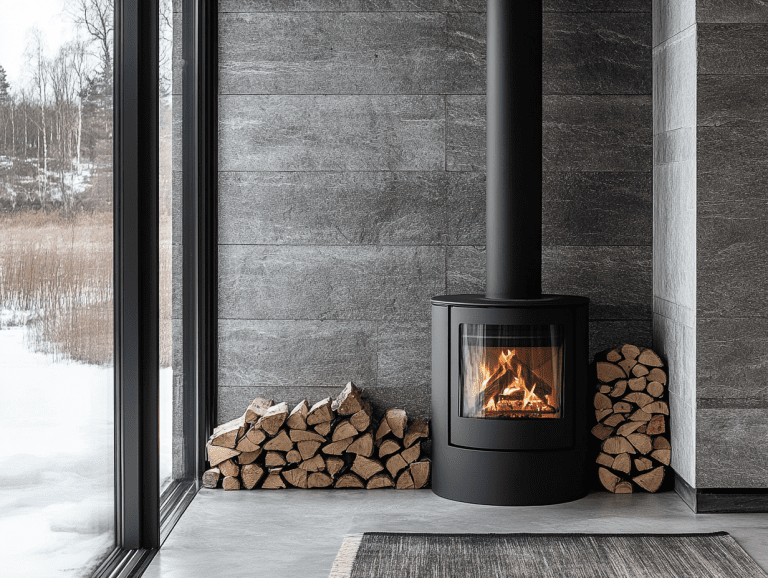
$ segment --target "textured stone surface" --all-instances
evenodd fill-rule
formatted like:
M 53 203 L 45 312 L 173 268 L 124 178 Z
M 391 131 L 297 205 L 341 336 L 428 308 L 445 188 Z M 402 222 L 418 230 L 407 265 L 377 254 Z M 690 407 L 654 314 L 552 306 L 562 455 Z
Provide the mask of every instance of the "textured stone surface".
M 725 209 L 725 202 L 735 202 L 760 201 L 766 198 L 765 184 L 768 173 L 768 157 L 764 154 L 765 143 L 764 136 L 766 123 L 754 123 L 754 126 L 737 126 L 730 128 L 708 127 L 699 127 L 697 131 L 697 176 L 699 195 L 703 204 L 718 203 Z
M 544 96 L 543 170 L 606 171 L 649 171 L 652 164 L 652 134 L 651 130 L 652 110 L 650 95 L 626 96 Z
M 740 400 L 744 408 L 762 401 L 763 408 L 768 400 L 768 318 L 729 318 L 727 319 L 698 319 L 698 345 L 700 353 L 697 362 L 697 389 L 696 394 L 699 400 L 712 400 L 716 405 L 726 399 Z
M 222 172 L 219 178 L 219 243 L 228 244 L 347 245 L 435 245 L 443 242 L 446 218 L 446 196 L 460 196 L 466 193 L 464 173 L 453 176 L 438 172 Z
M 596 353 L 617 347 L 625 343 L 630 343 L 638 346 L 653 347 L 651 320 L 592 320 L 589 325 L 590 350 L 589 359 L 593 360 Z
M 652 18 L 653 34 L 653 46 L 655 47 L 673 37 L 683 31 L 695 25 L 697 0 L 652 0 L 653 4 Z
M 427 322 L 397 322 L 393 323 L 379 323 L 378 328 L 378 362 L 377 387 L 409 387 L 416 391 L 429 391 L 431 386 L 431 325 Z
M 768 24 L 698 24 L 698 74 L 766 74 L 768 70 Z
M 633 13 L 642 12 L 651 13 L 651 0 L 543 0 L 543 8 L 544 12 L 585 12 L 589 13 L 612 12 L 624 12 Z
M 648 94 L 651 90 L 651 21 L 646 18 L 638 18 L 636 14 L 600 13 L 555 13 L 545 14 L 543 22 L 543 94 Z
M 443 59 L 440 64 L 444 80 L 444 92 L 450 94 L 484 94 L 486 90 L 486 25 L 487 19 L 485 13 L 467 12 L 446 14 L 446 25 L 447 43 Z
M 486 96 L 447 96 L 446 101 L 446 168 L 450 171 L 472 171 L 485 170 L 486 131 Z
M 442 11 L 465 12 L 485 12 L 485 0 L 219 0 L 219 12 L 347 12 L 427 12 Z
M 696 5 L 696 21 L 702 23 L 729 23 L 768 22 L 768 8 L 763 0 L 697 0 Z
M 697 456 L 703 457 L 696 462 L 696 488 L 768 488 L 768 471 L 765 466 L 768 461 L 768 448 L 764 442 L 768 437 L 768 422 L 765 408 L 751 409 L 706 409 L 698 408 L 697 413 Z
M 444 98 L 440 96 L 232 96 L 222 95 L 219 100 L 219 171 L 269 170 L 274 171 L 349 170 L 438 170 L 444 166 Z
M 651 247 L 568 247 L 546 247 L 543 252 L 543 290 L 550 293 L 583 295 L 590 298 L 590 319 L 597 320 L 637 319 L 651 321 Z M 447 281 L 449 293 L 484 293 L 485 277 L 485 252 L 483 247 L 448 247 Z
M 366 319 L 370 320 L 399 319 L 427 319 L 429 315 L 429 298 L 444 291 L 445 249 L 437 247 L 368 247 L 318 246 L 308 247 L 223 245 L 219 251 L 219 314 L 221 318 L 276 319 Z
M 654 118 L 653 123 L 654 135 L 684 127 L 696 127 L 696 28 L 689 28 L 662 45 L 654 48 L 653 59 L 653 72 L 655 81 L 653 87 Z
M 762 75 L 700 75 L 697 81 L 697 125 L 709 127 L 760 127 L 764 130 L 768 123 L 768 107 L 765 106 L 768 101 L 768 76 Z
M 375 323 L 360 321 L 345 322 L 333 321 L 289 321 L 233 320 L 222 319 L 219 323 L 219 386 L 234 387 L 256 386 L 275 387 L 311 387 L 344 385 L 350 379 L 362 387 L 376 384 L 377 335 Z
M 328 12 L 291 12 L 266 14 L 221 14 L 219 18 L 219 89 L 221 94 L 410 94 L 447 92 L 447 58 L 459 74 L 463 61 L 448 52 L 445 15 L 438 13 L 353 13 L 342 16 Z

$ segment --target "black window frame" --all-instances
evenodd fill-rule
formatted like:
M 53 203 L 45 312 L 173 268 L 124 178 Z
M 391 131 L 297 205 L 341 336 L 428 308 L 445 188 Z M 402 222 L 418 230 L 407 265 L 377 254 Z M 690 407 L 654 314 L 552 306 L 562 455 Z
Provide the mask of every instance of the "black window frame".
M 115 547 L 93 575 L 99 577 L 140 576 L 198 490 L 205 463 L 204 447 L 216 416 L 217 359 L 217 111 L 217 55 L 218 9 L 216 0 L 183 0 L 182 30 L 183 86 L 182 140 L 183 346 L 183 476 L 159 495 L 159 200 L 158 196 L 159 148 L 159 0 L 115 0 L 114 55 L 114 240 L 115 350 Z

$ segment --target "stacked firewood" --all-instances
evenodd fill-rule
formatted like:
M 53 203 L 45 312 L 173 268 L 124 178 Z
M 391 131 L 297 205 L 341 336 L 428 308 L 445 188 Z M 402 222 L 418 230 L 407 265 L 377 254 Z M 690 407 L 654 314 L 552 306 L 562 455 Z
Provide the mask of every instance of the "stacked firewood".
M 304 400 L 290 411 L 286 402 L 274 405 L 272 401 L 261 398 L 254 399 L 243 416 L 217 427 L 207 445 L 207 455 L 211 468 L 203 474 L 203 486 L 214 489 L 220 482 L 225 490 L 251 489 L 255 488 L 276 489 L 292 486 L 298 488 L 376 488 L 418 489 L 427 486 L 432 462 L 422 455 L 422 445 L 429 437 L 428 423 L 418 418 L 409 425 L 406 413 L 403 409 L 388 409 L 379 423 L 374 422 L 371 404 L 362 397 L 357 387 L 350 381 L 336 399 L 326 398 L 311 406 Z
M 667 433 L 669 409 L 666 399 L 667 375 L 661 358 L 650 349 L 643 349 L 626 344 L 598 358 L 596 362 L 597 392 L 594 398 L 594 405 L 597 423 L 592 429 L 592 434 L 601 441 L 601 449 L 597 458 L 599 480 L 606 489 L 614 493 L 632 493 L 637 487 L 655 493 L 663 483 L 666 467 L 670 464 L 671 448 Z

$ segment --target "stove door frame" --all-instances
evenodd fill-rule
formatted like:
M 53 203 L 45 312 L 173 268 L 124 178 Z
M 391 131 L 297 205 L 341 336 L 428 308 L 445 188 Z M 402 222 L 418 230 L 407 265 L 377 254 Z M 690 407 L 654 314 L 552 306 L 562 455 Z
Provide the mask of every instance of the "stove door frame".
M 450 307 L 450 371 L 449 398 L 449 444 L 458 447 L 488 450 L 511 451 L 568 449 L 574 447 L 574 416 L 576 405 L 574 380 L 575 376 L 575 324 L 572 311 L 560 308 L 496 308 Z M 563 362 L 561 404 L 561 417 L 538 419 L 489 419 L 465 417 L 460 416 L 461 392 L 459 371 L 460 349 L 459 328 L 461 324 L 506 325 L 563 325 Z

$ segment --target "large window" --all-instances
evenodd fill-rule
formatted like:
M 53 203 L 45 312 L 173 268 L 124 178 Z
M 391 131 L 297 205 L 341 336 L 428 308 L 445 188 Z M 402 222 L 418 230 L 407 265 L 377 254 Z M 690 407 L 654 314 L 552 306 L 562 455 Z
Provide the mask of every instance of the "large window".
M 4 576 L 89 576 L 115 545 L 113 243 L 113 6 L 108 0 L 36 0 L 33 4 L 11 0 L 0 0 L 0 257 L 0 438 L 0 546 Z

